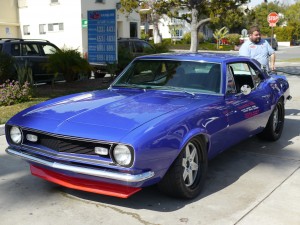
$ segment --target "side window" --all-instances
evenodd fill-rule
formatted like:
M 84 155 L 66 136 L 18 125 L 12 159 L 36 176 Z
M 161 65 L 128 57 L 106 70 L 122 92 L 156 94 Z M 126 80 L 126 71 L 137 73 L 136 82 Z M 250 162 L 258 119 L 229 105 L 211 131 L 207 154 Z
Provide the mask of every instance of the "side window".
M 252 88 L 256 87 L 254 82 L 253 75 L 253 69 L 247 64 L 249 63 L 242 62 L 240 63 L 233 63 L 228 65 L 228 69 L 229 71 L 233 76 L 234 84 L 236 89 L 236 93 L 240 93 L 240 88 L 244 85 L 248 85 Z
M 134 42 L 133 42 L 135 47 L 134 48 L 134 52 L 139 53 L 143 53 L 143 44 L 140 42 L 136 41 Z
M 237 93 L 237 87 L 235 83 L 233 74 L 233 70 L 232 66 L 228 65 L 227 68 L 226 74 L 227 84 L 226 93 L 232 94 L 233 93 Z
M 153 50 L 153 47 L 149 44 L 145 42 L 142 42 L 143 48 L 144 48 L 144 52 Z
M 129 42 L 125 41 L 122 41 L 118 42 L 118 44 L 120 49 L 129 50 Z
M 260 84 L 263 79 L 263 77 L 259 70 L 252 65 L 249 65 L 252 76 L 254 83 L 254 87 L 256 87 Z
M 55 53 L 56 51 L 57 53 L 57 48 L 56 48 L 53 46 L 49 44 L 42 44 L 41 47 L 45 55 L 50 55 Z
M 39 49 L 37 44 L 29 43 L 23 43 L 21 49 L 22 47 L 22 55 L 25 56 L 36 56 L 40 55 Z
M 20 56 L 20 44 L 12 44 L 11 47 L 11 55 L 14 56 Z

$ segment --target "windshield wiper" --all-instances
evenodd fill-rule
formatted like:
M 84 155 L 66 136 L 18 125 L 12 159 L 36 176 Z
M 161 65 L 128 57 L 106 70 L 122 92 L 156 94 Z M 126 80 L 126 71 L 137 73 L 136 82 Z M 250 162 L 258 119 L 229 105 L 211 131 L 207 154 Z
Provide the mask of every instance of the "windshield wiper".
M 152 88 L 151 86 L 147 86 L 139 84 L 119 84 L 111 86 L 112 88 L 117 87 L 133 88 L 144 89 L 152 89 Z
M 195 95 L 195 93 L 193 92 L 186 91 L 186 89 L 178 87 L 170 86 L 163 86 L 167 89 L 178 91 L 183 92 L 190 95 L 194 97 Z

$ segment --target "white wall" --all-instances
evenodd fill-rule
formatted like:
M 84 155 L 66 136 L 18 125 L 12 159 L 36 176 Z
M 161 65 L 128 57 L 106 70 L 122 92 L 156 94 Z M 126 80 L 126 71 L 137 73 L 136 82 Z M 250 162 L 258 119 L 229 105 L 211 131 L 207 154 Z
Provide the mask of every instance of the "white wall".
M 18 38 L 20 37 L 20 33 L 19 20 L 17 6 L 17 0 L 1 0 L 0 7 L 0 37 L 3 38 Z
M 51 0 L 22 0 L 23 2 L 27 2 L 27 7 L 19 8 L 19 14 L 21 33 L 21 38 L 32 39 L 46 39 L 55 44 L 59 47 L 76 48 L 83 53 L 87 51 L 87 28 L 82 28 L 82 19 L 87 19 L 87 11 L 90 10 L 116 9 L 116 4 L 120 0 L 105 0 L 105 3 L 95 3 L 95 0 L 58 0 L 58 3 L 51 4 Z M 118 13 L 117 19 L 120 30 L 118 33 L 118 37 L 130 37 L 130 31 L 129 26 L 130 22 L 138 22 L 138 30 L 140 26 L 140 21 L 139 14 L 134 12 L 128 16 Z M 48 32 L 48 25 L 54 23 L 64 23 L 64 31 L 58 31 Z M 46 24 L 46 34 L 39 34 L 39 24 Z M 23 25 L 30 25 L 30 35 L 23 35 Z M 140 35 L 140 31 L 138 31 L 138 35 Z
M 59 0 L 59 2 L 51 4 L 51 0 L 27 0 L 28 6 L 23 8 L 19 9 L 20 22 L 22 37 L 25 38 L 42 39 L 46 39 L 55 44 L 60 48 L 64 47 L 71 48 L 77 48 L 81 50 L 82 41 L 81 32 L 81 8 L 79 1 L 69 0 Z M 53 23 L 63 23 L 64 30 L 60 31 L 48 31 L 48 25 Z M 46 24 L 46 34 L 39 34 L 39 24 Z M 23 25 L 30 25 L 30 35 L 23 35 Z

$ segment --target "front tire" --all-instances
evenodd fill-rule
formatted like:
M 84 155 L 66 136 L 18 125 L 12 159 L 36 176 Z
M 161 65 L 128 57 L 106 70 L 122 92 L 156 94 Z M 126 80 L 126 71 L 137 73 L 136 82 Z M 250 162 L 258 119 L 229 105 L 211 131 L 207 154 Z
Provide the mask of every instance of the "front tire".
M 200 193 L 205 181 L 207 170 L 207 154 L 204 141 L 197 138 L 193 138 L 187 143 L 178 156 L 167 172 L 162 180 L 158 185 L 161 191 L 162 191 L 168 195 L 175 197 L 191 199 L 197 197 Z
M 276 105 L 272 113 L 269 118 L 267 125 L 262 132 L 262 133 L 259 134 L 259 137 L 269 141 L 274 141 L 278 140 L 281 136 L 283 130 L 284 124 L 285 110 L 284 105 L 282 100 L 280 100 Z

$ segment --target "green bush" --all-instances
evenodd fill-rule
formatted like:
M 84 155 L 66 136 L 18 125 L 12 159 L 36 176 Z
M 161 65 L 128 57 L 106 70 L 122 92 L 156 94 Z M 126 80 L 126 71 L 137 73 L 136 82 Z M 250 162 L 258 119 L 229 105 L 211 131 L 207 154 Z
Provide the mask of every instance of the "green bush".
M 184 34 L 182 39 L 182 43 L 185 44 L 191 44 L 191 34 L 192 33 L 188 32 Z
M 20 85 L 24 85 L 27 81 L 30 85 L 33 85 L 33 76 L 32 69 L 29 65 L 28 61 L 24 61 L 26 62 L 19 62 L 14 65 Z
M 239 45 L 240 43 L 240 36 L 242 35 L 235 33 L 231 33 L 233 34 L 227 34 L 226 39 L 228 39 L 229 43 L 233 45 Z
M 27 82 L 26 82 L 22 85 L 17 81 L 12 81 L 8 80 L 0 86 L 0 106 L 6 106 L 27 101 L 30 99 L 30 95 L 31 91 L 30 84 Z
M 125 48 L 119 47 L 118 50 L 118 64 L 116 64 L 117 69 L 116 72 L 117 74 L 121 72 L 134 58 L 133 54 L 129 51 L 130 50 Z
M 91 68 L 91 67 L 86 59 L 82 58 L 80 52 L 76 49 L 65 49 L 67 48 L 60 50 L 49 56 L 49 61 L 46 65 L 48 72 L 53 73 L 53 71 L 56 75 L 61 74 L 63 74 L 65 80 L 68 82 L 74 81 L 78 79 L 84 74 L 90 74 Z
M 182 43 L 185 44 L 191 44 L 191 32 L 188 32 L 184 34 L 182 39 Z M 202 32 L 198 32 L 198 43 L 203 43 L 204 41 L 204 34 Z
M 294 27 L 289 26 L 286 26 L 282 27 L 275 27 L 274 30 L 274 34 L 276 34 L 276 37 L 277 41 L 291 41 L 293 38 L 294 31 Z
M 5 53 L 0 52 L 0 84 L 4 83 L 7 79 L 12 79 L 16 80 L 17 78 L 15 73 L 14 72 L 14 65 L 15 61 L 14 58 L 9 55 Z
M 162 41 L 164 42 L 158 44 L 154 44 L 155 51 L 154 52 L 152 51 L 147 52 L 149 51 L 146 52 L 150 54 L 157 53 L 164 53 L 169 51 L 169 45 L 171 45 L 167 42 L 166 42 Z

